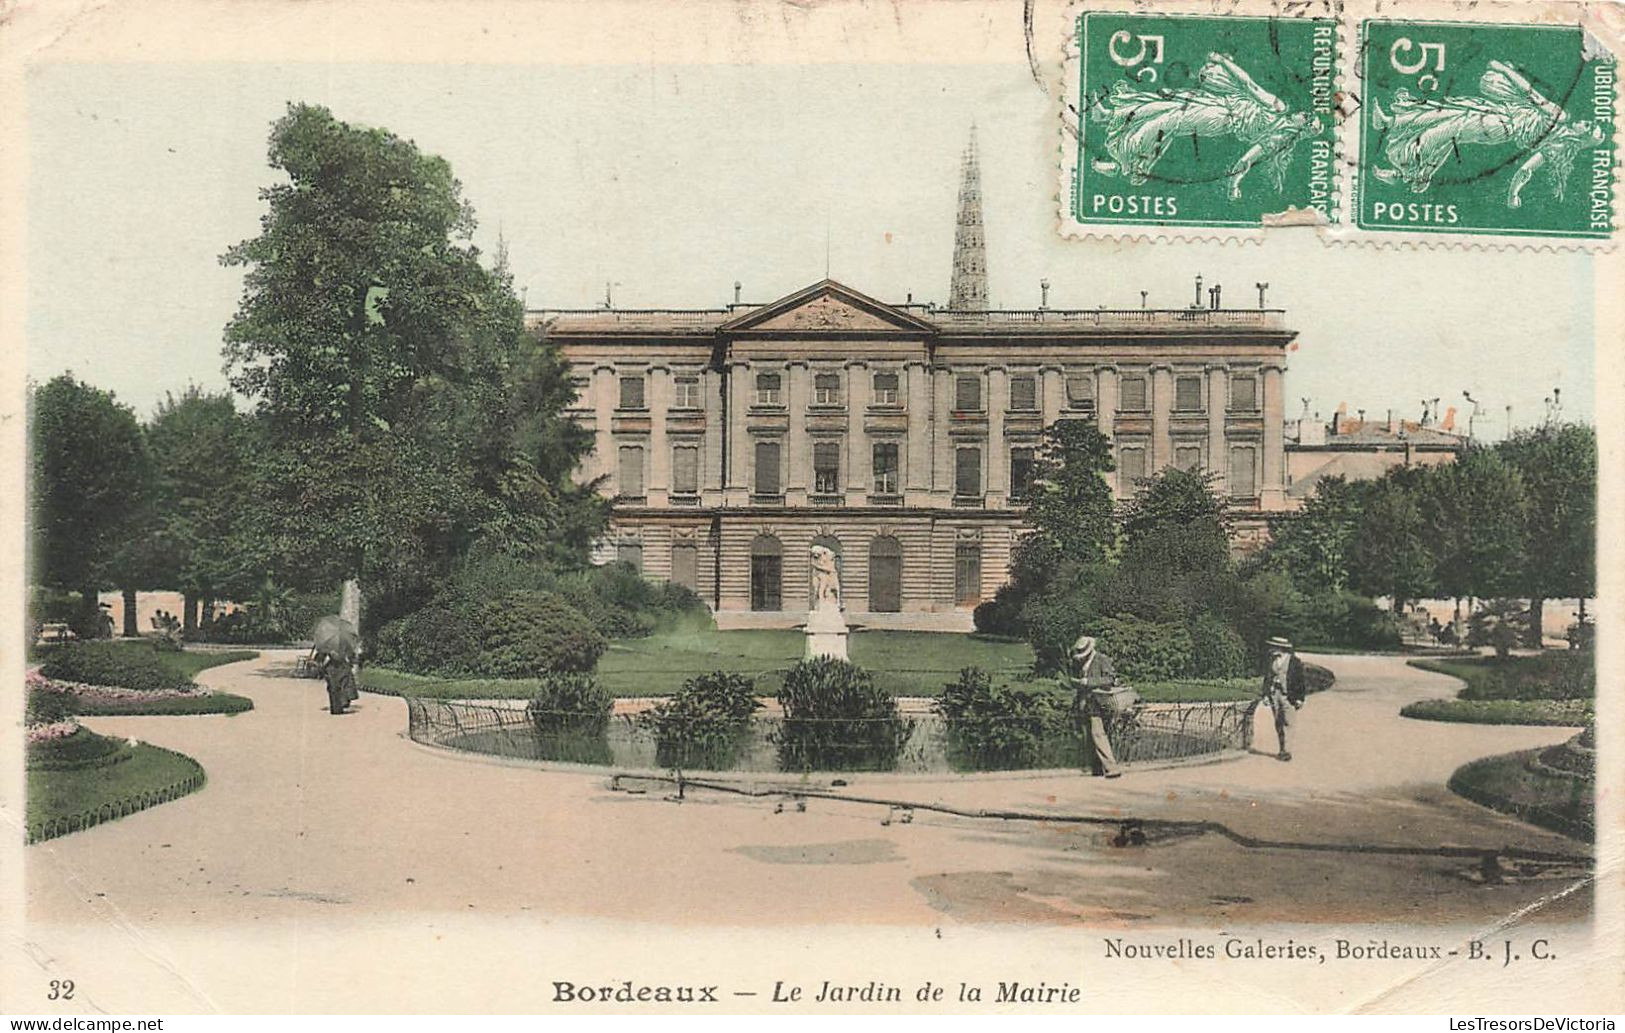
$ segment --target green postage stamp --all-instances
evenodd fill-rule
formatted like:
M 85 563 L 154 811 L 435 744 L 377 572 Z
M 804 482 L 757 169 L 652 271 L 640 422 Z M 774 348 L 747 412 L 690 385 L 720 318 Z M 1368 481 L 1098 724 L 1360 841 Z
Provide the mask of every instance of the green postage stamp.
M 1069 217 L 1079 225 L 1259 227 L 1266 216 L 1297 209 L 1330 222 L 1337 213 L 1334 108 L 1338 31 L 1332 18 L 1117 13 L 1088 11 L 1076 19 L 1076 70 L 1067 90 L 1075 125 L 1075 152 L 1062 157 L 1071 168 Z
M 1360 230 L 1489 235 L 1608 238 L 1612 229 L 1616 62 L 1606 49 L 1578 25 L 1465 23 L 1375 19 L 1361 23 L 1359 158 L 1355 182 L 1355 221 Z

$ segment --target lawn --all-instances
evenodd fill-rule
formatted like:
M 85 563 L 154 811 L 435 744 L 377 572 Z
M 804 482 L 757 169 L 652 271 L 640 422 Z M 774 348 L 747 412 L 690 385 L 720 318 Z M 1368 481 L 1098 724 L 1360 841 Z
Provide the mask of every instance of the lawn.
M 203 770 L 194 760 L 181 754 L 149 745 L 120 743 L 115 750 L 92 766 L 53 770 L 30 769 L 27 773 L 27 825 L 30 840 L 50 838 L 173 799 L 202 786 Z
M 1529 762 L 1543 751 L 1536 750 L 1491 757 L 1472 762 L 1456 770 L 1447 784 L 1452 791 L 1476 803 L 1575 838 L 1589 841 L 1593 839 L 1595 824 L 1595 797 L 1593 784 L 1581 777 L 1530 769 Z
M 1581 725 L 1593 718 L 1595 689 L 1594 655 L 1588 651 L 1553 651 L 1530 656 L 1513 656 L 1503 661 L 1490 657 L 1412 660 L 1410 666 L 1455 677 L 1466 683 L 1454 699 L 1427 700 L 1407 705 L 1401 712 L 1402 716 L 1427 720 L 1498 724 Z
M 671 695 L 688 677 L 721 669 L 753 675 L 759 695 L 777 694 L 785 671 L 803 656 L 804 635 L 794 630 L 753 630 L 723 631 L 687 628 L 662 632 L 645 638 L 614 640 L 596 668 L 597 677 L 615 696 L 624 697 Z M 1026 643 L 971 635 L 904 631 L 867 631 L 854 634 L 849 642 L 853 662 L 871 671 L 878 685 L 898 696 L 934 696 L 967 665 L 987 669 L 995 681 L 1026 684 L 1036 691 L 1062 691 L 1054 678 L 1032 676 L 1033 653 Z M 380 667 L 365 667 L 360 678 L 365 689 L 382 693 L 446 699 L 530 699 L 537 687 L 536 680 L 450 679 L 420 676 Z M 1146 701 L 1229 701 L 1257 695 L 1256 678 L 1159 682 L 1135 686 Z

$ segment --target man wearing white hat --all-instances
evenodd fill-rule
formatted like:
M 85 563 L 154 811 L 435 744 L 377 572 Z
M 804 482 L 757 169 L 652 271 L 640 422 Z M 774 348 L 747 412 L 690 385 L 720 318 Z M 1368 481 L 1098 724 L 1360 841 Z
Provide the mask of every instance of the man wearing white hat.
M 1281 636 L 1267 639 L 1268 659 L 1263 679 L 1262 698 L 1272 709 L 1278 742 L 1278 759 L 1289 762 L 1292 756 L 1287 747 L 1287 728 L 1291 722 L 1292 712 L 1302 706 L 1306 695 L 1306 681 L 1302 661 L 1295 655 L 1291 642 Z
M 1076 639 L 1071 652 L 1071 679 L 1076 692 L 1076 706 L 1087 719 L 1088 735 L 1094 774 L 1110 778 L 1120 777 L 1121 772 L 1106 726 L 1106 719 L 1112 716 L 1101 697 L 1102 693 L 1115 687 L 1117 681 L 1115 669 L 1109 657 L 1097 650 L 1095 638 L 1085 635 Z

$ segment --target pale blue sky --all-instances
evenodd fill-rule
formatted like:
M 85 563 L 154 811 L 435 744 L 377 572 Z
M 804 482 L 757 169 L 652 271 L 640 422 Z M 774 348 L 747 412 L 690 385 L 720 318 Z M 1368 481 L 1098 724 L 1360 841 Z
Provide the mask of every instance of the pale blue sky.
M 480 217 L 479 241 L 489 249 L 501 229 L 517 279 L 533 306 L 595 306 L 612 280 L 618 305 L 704 307 L 726 303 L 738 278 L 749 300 L 769 300 L 824 276 L 827 250 L 831 275 L 878 298 L 946 301 L 959 154 L 972 118 L 980 125 L 991 293 L 995 306 L 1035 307 L 1046 276 L 1054 307 L 1135 307 L 1144 288 L 1155 307 L 1188 305 L 1194 274 L 1224 285 L 1227 305 L 1256 305 L 1255 281 L 1271 282 L 1269 299 L 1302 334 L 1288 373 L 1289 414 L 1305 396 L 1325 415 L 1340 401 L 1380 414 L 1391 406 L 1414 418 L 1424 397 L 1457 404 L 1466 388 L 1486 404 L 1488 426 L 1499 433 L 1508 402 L 1519 424 L 1539 420 L 1544 395 L 1561 386 L 1567 415 L 1592 417 L 1592 260 L 1577 253 L 1399 251 L 1324 245 L 1303 229 L 1258 246 L 1061 241 L 1054 233 L 1055 147 L 1051 110 L 1017 53 L 1009 64 L 725 67 L 184 64 L 63 64 L 35 67 L 30 77 L 28 374 L 41 379 L 70 368 L 148 414 L 164 393 L 190 381 L 221 387 L 220 331 L 237 304 L 241 274 L 216 262 L 224 247 L 257 231 L 268 128 L 289 99 L 323 103 L 345 120 L 386 126 L 451 161 Z

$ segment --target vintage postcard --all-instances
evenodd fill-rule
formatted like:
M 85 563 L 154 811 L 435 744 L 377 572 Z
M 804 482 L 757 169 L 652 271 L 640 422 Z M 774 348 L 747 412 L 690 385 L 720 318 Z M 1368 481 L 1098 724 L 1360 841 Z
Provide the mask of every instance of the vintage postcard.
M 0 6 L 0 337 L 6 350 L 1 699 L 0 1012 L 41 1017 L 297 1014 L 1540 1014 L 1556 1029 L 1605 1029 L 1625 1009 L 1621 653 L 1622 272 L 1616 209 L 1619 3 L 961 2 L 109 2 Z

